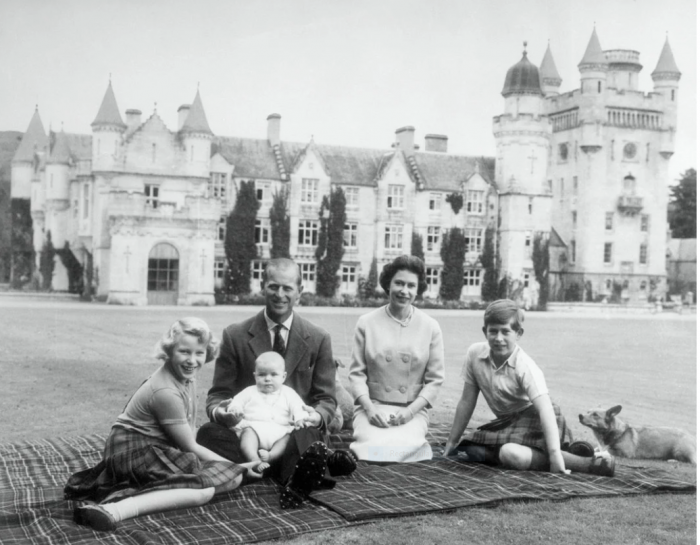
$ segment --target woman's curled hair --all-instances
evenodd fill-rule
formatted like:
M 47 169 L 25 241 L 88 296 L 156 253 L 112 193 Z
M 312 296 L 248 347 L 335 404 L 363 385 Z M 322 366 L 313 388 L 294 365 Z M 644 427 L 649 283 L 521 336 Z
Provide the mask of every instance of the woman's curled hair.
M 392 279 L 399 271 L 404 270 L 408 271 L 417 275 L 418 279 L 418 287 L 417 292 L 418 296 L 422 295 L 427 289 L 425 266 L 422 260 L 415 256 L 403 255 L 395 258 L 392 263 L 385 264 L 380 275 L 379 282 L 385 293 L 389 294 L 389 289 Z

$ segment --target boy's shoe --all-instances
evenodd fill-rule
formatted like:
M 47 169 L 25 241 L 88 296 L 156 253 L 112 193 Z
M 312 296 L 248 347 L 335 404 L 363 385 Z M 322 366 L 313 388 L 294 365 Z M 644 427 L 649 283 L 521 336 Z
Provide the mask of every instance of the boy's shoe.
M 357 459 L 351 451 L 345 450 L 336 450 L 328 457 L 327 464 L 329 472 L 332 477 L 345 476 L 352 474 L 357 467 Z
M 615 466 L 616 464 L 615 457 L 611 455 L 595 456 L 590 465 L 590 473 L 596 475 L 600 476 L 613 477 L 615 472 Z
M 573 441 L 568 447 L 568 452 L 575 455 L 587 458 L 593 457 L 595 453 L 594 447 L 589 443 L 585 441 Z
M 117 527 L 117 522 L 111 514 L 99 505 L 93 504 L 86 504 L 74 508 L 73 519 L 78 525 L 88 526 L 97 531 L 110 532 L 115 531 Z
M 280 495 L 280 505 L 282 509 L 294 508 L 299 506 L 312 490 L 320 488 L 324 478 L 327 466 L 327 460 L 329 456 L 329 451 L 326 445 L 320 441 L 312 443 L 300 457 L 290 478 Z

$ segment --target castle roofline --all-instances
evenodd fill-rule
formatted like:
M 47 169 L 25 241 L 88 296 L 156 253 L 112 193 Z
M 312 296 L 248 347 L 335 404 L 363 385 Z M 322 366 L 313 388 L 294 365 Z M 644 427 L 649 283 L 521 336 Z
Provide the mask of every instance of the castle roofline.
M 600 45 L 596 30 L 595 28 L 594 28 L 590 39 L 582 59 L 578 65 L 579 69 L 585 68 L 589 65 L 607 65 L 607 60 Z
M 199 91 L 198 89 L 195 98 L 190 108 L 186 119 L 180 131 L 182 133 L 194 133 L 213 134 L 209 126 L 207 118 L 204 110 Z
M 17 149 L 12 160 L 14 162 L 33 162 L 36 150 L 43 150 L 48 142 L 48 139 L 38 112 L 38 107 L 37 107 Z
M 97 115 L 91 126 L 94 128 L 100 126 L 115 126 L 121 128 L 127 128 L 121 117 L 110 81 Z
M 667 37 L 657 64 L 651 75 L 653 79 L 658 79 L 662 78 L 666 75 L 675 76 L 680 76 L 681 74 L 676 64 L 674 56 Z

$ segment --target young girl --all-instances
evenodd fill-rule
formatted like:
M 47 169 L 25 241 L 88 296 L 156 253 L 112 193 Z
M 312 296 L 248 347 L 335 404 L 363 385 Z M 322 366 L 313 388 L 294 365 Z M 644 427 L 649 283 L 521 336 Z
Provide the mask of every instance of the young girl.
M 255 361 L 255 385 L 248 387 L 232 398 L 226 411 L 235 415 L 238 421 L 234 428 L 240 440 L 241 451 L 248 461 L 259 462 L 256 471 L 261 472 L 270 467 L 270 462 L 275 462 L 283 456 L 292 430 L 302 427 L 308 413 L 304 409 L 304 401 L 293 389 L 283 384 L 287 376 L 284 359 L 277 352 L 269 351 L 261 354 Z
M 156 346 L 156 357 L 165 362 L 135 392 L 113 426 L 107 439 L 102 461 L 93 468 L 81 471 L 71 476 L 64 490 L 66 499 L 96 502 L 79 504 L 74 510 L 74 520 L 79 524 L 89 526 L 98 531 L 113 531 L 119 521 L 167 510 L 200 506 L 207 503 L 215 493 L 233 490 L 240 485 L 244 474 L 253 464 L 236 465 L 195 442 L 196 401 L 195 378 L 202 365 L 215 357 L 219 347 L 205 322 L 197 318 L 185 318 L 175 322 Z

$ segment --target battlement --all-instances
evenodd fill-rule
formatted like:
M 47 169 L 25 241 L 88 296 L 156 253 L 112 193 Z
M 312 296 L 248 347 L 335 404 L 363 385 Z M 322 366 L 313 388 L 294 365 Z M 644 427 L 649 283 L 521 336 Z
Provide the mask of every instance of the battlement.
M 187 195 L 184 200 L 185 204 L 179 207 L 176 202 L 160 200 L 155 204 L 145 195 L 138 193 L 122 191 L 110 193 L 109 216 L 113 217 L 126 216 L 149 218 L 168 218 L 174 220 L 189 220 L 218 221 L 220 214 L 220 207 L 218 199 L 208 197 Z
M 620 49 L 615 49 L 613 50 L 607 50 L 603 52 L 606 59 L 610 64 L 614 63 L 629 64 L 639 64 L 639 52 L 634 50 Z

